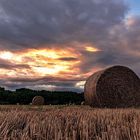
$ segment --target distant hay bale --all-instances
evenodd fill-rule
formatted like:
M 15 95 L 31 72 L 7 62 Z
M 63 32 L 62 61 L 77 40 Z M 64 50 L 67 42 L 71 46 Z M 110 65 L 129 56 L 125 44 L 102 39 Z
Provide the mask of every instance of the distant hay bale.
M 44 105 L 45 102 L 43 97 L 41 96 L 35 96 L 32 100 L 32 105 Z
M 97 72 L 89 77 L 86 82 L 85 85 L 84 93 L 85 101 L 86 104 L 97 107 L 108 107 L 112 108 L 121 107 L 128 107 L 139 106 L 140 104 L 140 80 L 138 76 L 130 69 L 126 67 L 122 66 L 114 66 L 98 72 Z

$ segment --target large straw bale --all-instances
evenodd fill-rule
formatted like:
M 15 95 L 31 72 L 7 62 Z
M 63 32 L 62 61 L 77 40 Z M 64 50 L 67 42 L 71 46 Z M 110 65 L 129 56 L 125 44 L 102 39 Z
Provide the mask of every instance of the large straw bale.
M 126 107 L 139 106 L 140 104 L 140 80 L 138 76 L 130 69 L 128 67 L 120 66 L 114 66 L 112 67 L 111 67 L 101 71 L 99 71 L 92 75 L 88 78 L 85 84 L 84 95 L 86 104 L 97 107 L 114 107 L 112 108 L 121 107 Z

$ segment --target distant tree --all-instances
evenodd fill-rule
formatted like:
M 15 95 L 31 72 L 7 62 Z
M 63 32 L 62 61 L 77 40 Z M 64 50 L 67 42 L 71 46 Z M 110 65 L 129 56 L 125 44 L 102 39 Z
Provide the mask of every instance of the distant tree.
M 61 104 L 70 104 L 68 103 L 74 104 L 78 104 L 80 105 L 83 100 L 84 102 L 84 94 L 82 93 L 80 94 L 75 92 L 65 91 L 44 91 L 46 90 L 38 91 L 24 88 L 18 89 L 15 90 L 17 91 L 10 91 L 3 89 L 5 88 L 0 88 L 0 104 L 18 104 L 16 103 L 23 104 L 30 104 L 32 101 L 33 97 L 38 96 L 42 96 L 44 99 L 45 100 L 45 104 L 50 104 L 54 105 Z
M 0 87 L 0 92 L 4 92 L 5 90 L 5 88 L 4 87 Z

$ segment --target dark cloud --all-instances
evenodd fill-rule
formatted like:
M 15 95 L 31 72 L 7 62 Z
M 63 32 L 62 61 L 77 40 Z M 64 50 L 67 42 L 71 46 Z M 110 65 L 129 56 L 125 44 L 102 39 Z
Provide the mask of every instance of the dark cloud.
M 128 20 L 127 30 L 126 30 L 125 34 L 126 44 L 130 50 L 131 49 L 133 51 L 140 51 L 140 16 L 136 16 L 138 17 L 132 17 L 129 19 Z
M 77 61 L 78 59 L 79 58 L 69 57 L 61 57 L 63 58 L 59 58 L 59 60 L 64 61 Z
M 24 69 L 22 68 L 27 69 L 27 68 L 29 69 L 31 68 L 27 65 L 21 64 L 17 65 L 13 64 L 9 65 L 11 64 L 0 64 L 0 69 Z
M 140 16 L 136 16 L 138 17 L 129 17 L 128 19 L 126 18 L 119 24 L 114 26 L 113 28 L 109 30 L 108 34 L 105 38 L 105 39 L 99 41 L 95 46 L 99 47 L 102 51 L 101 51 L 94 53 L 90 52 L 82 51 L 83 57 L 82 65 L 81 66 L 81 70 L 84 72 L 92 71 L 94 68 L 98 67 L 102 68 L 113 65 L 124 65 L 129 67 L 133 69 L 136 73 L 140 75 L 139 73 L 140 57 Z
M 107 1 L 109 0 L 87 0 L 89 1 L 81 0 L 40 0 L 42 1 L 34 0 L 26 0 L 22 1 L 16 0 L 0 0 L 0 40 L 3 42 L 8 42 L 15 45 L 9 46 L 9 49 L 18 49 L 28 47 L 32 45 L 47 43 L 65 43 L 73 41 L 87 42 L 91 41 L 95 41 L 95 42 L 104 38 L 110 28 L 111 29 L 115 25 L 120 23 L 124 17 L 127 10 L 127 6 L 125 5 L 123 1 L 119 0 L 117 1 L 113 0 Z
M 0 85 L 6 87 L 8 89 L 13 90 L 21 88 L 28 88 L 36 90 L 54 90 L 65 91 L 63 90 L 68 91 L 73 91 L 82 92 L 82 88 L 81 90 L 80 88 L 75 86 L 76 84 L 77 83 L 81 81 L 81 79 L 70 79 L 66 80 L 65 78 L 59 78 L 48 76 L 49 77 L 37 78 L 14 78 L 4 79 L 0 79 Z
M 9 62 L 11 61 L 5 61 L 7 60 L 0 59 L 0 69 L 6 69 L 10 70 L 19 69 L 30 69 L 30 66 L 25 64 L 16 64 Z
M 52 77 L 54 76 L 44 76 L 46 77 L 38 78 L 32 78 L 34 77 L 30 78 L 31 77 L 27 78 L 16 78 L 18 77 L 14 78 L 10 78 L 7 80 L 11 82 L 15 82 L 19 83 L 17 82 L 26 83 L 39 83 L 40 84 L 47 83 L 51 84 L 49 83 L 56 83 L 60 82 L 60 83 L 75 82 L 81 81 L 84 79 L 82 78 L 69 78 L 69 79 L 57 77 L 56 76 Z

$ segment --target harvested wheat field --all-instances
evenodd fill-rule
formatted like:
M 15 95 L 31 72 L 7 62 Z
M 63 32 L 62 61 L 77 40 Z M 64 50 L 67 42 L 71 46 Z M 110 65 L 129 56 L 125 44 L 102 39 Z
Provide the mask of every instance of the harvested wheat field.
M 140 109 L 94 109 L 87 106 L 42 106 L 36 107 L 38 106 L 0 106 L 0 140 L 140 140 Z

